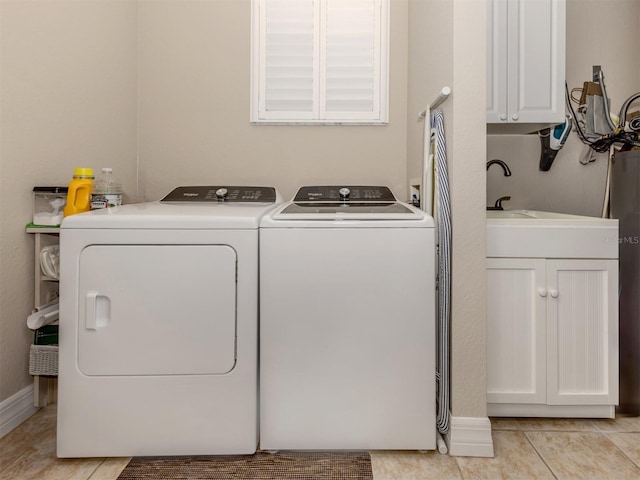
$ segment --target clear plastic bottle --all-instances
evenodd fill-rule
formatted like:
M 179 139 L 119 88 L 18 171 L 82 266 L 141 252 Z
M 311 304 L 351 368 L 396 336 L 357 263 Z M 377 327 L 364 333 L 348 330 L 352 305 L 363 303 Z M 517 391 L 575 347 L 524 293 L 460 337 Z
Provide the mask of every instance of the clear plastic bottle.
M 91 210 L 120 206 L 122 203 L 122 186 L 119 180 L 113 175 L 112 168 L 102 168 L 102 171 L 94 183 L 91 198 Z
M 74 171 L 73 179 L 69 184 L 66 205 L 63 211 L 65 217 L 73 214 L 85 212 L 90 210 L 90 198 L 92 189 L 93 171 L 91 168 L 76 168 Z

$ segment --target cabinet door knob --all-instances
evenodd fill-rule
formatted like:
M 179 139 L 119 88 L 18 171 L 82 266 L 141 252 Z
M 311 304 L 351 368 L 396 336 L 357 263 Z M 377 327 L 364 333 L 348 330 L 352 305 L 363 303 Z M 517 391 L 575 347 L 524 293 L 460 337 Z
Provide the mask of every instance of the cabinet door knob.
M 559 293 L 557 289 L 549 289 L 549 294 L 550 294 L 552 298 L 558 298 L 559 294 Z
M 547 293 L 547 289 L 543 288 L 539 288 L 538 291 L 539 296 L 544 297 L 546 297 L 548 292 Z
M 500 120 L 505 121 L 507 120 L 507 115 L 505 114 L 501 114 L 500 116 Z
M 512 116 L 512 120 L 516 121 L 519 120 L 519 115 L 517 114 L 513 114 Z

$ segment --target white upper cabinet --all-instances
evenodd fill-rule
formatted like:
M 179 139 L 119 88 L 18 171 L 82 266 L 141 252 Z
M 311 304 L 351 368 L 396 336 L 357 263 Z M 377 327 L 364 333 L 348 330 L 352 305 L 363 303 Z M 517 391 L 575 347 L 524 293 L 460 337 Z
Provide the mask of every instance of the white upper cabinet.
M 487 124 L 555 124 L 564 122 L 565 108 L 565 63 L 566 7 L 565 0 L 488 0 L 487 70 Z

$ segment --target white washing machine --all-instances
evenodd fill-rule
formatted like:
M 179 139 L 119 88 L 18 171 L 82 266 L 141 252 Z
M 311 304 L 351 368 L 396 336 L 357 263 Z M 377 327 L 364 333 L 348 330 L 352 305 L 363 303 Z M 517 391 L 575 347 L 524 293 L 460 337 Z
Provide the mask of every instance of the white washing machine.
M 434 224 L 432 218 L 412 206 L 397 201 L 387 187 L 363 186 L 341 187 L 301 187 L 294 199 L 262 218 L 260 232 L 260 309 L 260 448 L 267 450 L 386 449 L 434 449 L 436 445 L 435 406 L 435 335 Z
M 65 217 L 61 227 L 60 333 L 57 450 L 58 457 L 249 454 L 255 452 L 258 441 L 257 395 L 258 329 L 258 231 L 260 218 L 280 200 L 276 190 L 268 187 L 197 187 L 179 187 L 159 202 L 135 204 Z

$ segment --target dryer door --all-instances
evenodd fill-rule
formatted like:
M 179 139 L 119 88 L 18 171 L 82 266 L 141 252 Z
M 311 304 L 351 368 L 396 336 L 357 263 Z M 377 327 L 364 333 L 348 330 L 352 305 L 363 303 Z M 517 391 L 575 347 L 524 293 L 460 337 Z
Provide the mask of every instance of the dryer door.
M 78 368 L 86 375 L 156 375 L 223 374 L 233 369 L 235 362 L 236 300 L 236 251 L 228 245 L 91 245 L 82 251 L 79 262 Z

